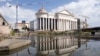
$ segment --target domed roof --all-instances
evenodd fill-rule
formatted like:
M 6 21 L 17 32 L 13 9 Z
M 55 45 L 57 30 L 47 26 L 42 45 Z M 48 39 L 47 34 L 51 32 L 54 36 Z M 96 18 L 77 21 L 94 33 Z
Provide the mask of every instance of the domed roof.
M 47 13 L 47 11 L 43 8 L 42 8 L 37 12 L 40 13 Z

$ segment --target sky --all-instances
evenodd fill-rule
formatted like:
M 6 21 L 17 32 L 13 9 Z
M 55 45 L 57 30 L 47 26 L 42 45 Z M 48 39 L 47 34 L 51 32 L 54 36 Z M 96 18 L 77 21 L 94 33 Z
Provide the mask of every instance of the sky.
M 36 19 L 35 13 L 41 8 L 43 2 L 44 6 L 44 8 L 48 11 L 46 12 L 53 13 L 58 12 L 63 10 L 65 9 L 69 11 L 70 12 L 75 15 L 76 18 L 80 18 L 81 20 L 85 20 L 85 19 L 84 15 L 85 16 L 89 17 L 87 19 L 87 21 L 89 25 L 89 27 L 99 27 L 100 25 L 100 0 L 0 0 L 0 14 L 2 14 L 5 19 L 9 22 L 9 24 L 13 25 L 15 23 L 16 19 L 16 5 L 21 5 L 19 6 L 18 7 L 18 22 L 22 22 L 20 21 L 24 20 L 29 23 L 31 21 L 35 19 Z M 10 6 L 12 7 L 9 7 Z

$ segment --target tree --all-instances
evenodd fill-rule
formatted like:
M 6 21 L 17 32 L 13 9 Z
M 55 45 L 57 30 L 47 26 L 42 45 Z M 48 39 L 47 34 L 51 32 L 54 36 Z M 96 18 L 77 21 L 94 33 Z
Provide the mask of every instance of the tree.
M 27 30 L 27 26 L 23 26 L 22 29 L 23 30 Z

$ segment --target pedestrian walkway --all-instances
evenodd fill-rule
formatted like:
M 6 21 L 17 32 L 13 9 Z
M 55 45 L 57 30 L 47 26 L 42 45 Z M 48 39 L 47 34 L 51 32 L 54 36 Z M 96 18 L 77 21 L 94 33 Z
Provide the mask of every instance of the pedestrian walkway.
M 71 55 L 72 56 L 100 56 L 100 41 L 89 41 L 87 44 L 86 46 L 86 44 L 84 45 L 80 48 L 74 51 Z

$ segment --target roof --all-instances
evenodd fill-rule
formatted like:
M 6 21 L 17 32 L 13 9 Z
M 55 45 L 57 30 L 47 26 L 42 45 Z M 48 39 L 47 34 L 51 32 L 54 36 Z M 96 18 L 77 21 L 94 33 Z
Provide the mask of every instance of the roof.
M 59 14 L 65 14 L 71 16 L 75 16 L 67 10 L 63 10 L 56 13 Z
M 36 13 L 47 13 L 47 11 L 43 8 L 39 9 L 40 10 Z
M 9 24 L 1 14 L 0 13 L 0 17 L 9 25 Z

